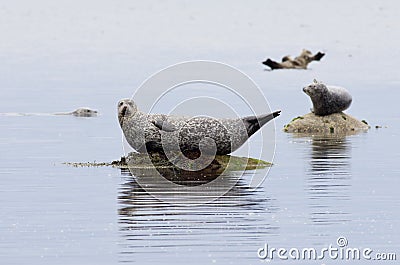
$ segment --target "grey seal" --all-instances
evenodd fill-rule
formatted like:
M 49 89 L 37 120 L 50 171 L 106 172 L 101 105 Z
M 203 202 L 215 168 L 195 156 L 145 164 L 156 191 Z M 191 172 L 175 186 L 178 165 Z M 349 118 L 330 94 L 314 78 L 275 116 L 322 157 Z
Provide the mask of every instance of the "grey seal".
M 256 132 L 264 125 L 271 120 L 280 115 L 280 111 L 276 111 L 272 113 L 263 115 L 232 119 L 217 119 L 209 117 L 196 117 L 170 116 L 162 114 L 148 114 L 140 111 L 132 100 L 128 99 L 123 99 L 118 102 L 118 118 L 121 128 L 128 143 L 137 151 L 141 153 L 150 152 L 181 151 L 184 153 L 197 152 L 214 153 L 220 155 L 228 154 L 234 151 L 244 144 L 248 139 L 252 135 Z
M 0 113 L 0 116 L 42 116 L 61 115 L 71 115 L 77 117 L 94 117 L 98 115 L 98 111 L 85 107 L 80 107 L 82 108 L 75 109 L 74 111 L 68 112 L 48 113 Z
M 312 62 L 313 61 L 320 61 L 325 55 L 324 53 L 320 52 L 316 53 L 318 54 L 312 55 L 312 54 L 309 50 L 303 49 L 301 54 L 293 59 L 289 56 L 284 56 L 282 59 L 280 63 L 275 61 L 268 58 L 266 61 L 262 62 L 264 65 L 268 66 L 272 69 L 270 70 L 279 69 L 307 69 L 308 64 Z
M 340 112 L 346 110 L 351 104 L 352 98 L 349 92 L 345 89 L 341 87 L 332 86 L 328 86 L 314 79 L 314 82 L 306 87 L 303 88 L 303 91 L 310 97 L 313 104 L 312 112 L 316 115 L 323 116 L 331 114 Z
M 53 114 L 55 115 L 72 115 L 78 117 L 93 117 L 97 116 L 98 112 L 89 108 L 83 107 L 81 107 L 71 112 L 67 112 L 63 113 L 64 112 L 58 113 Z

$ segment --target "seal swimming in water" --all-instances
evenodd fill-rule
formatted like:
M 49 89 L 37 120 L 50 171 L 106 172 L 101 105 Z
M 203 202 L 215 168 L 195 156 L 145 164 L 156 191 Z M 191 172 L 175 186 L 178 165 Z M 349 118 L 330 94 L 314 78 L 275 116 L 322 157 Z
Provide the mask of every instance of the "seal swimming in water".
M 61 113 L 56 113 L 53 115 L 72 115 L 78 117 L 92 117 L 97 116 L 98 112 L 89 108 L 83 107 L 81 107 L 71 112 Z
M 313 104 L 312 112 L 316 115 L 323 116 L 331 114 L 340 112 L 347 109 L 351 105 L 352 99 L 351 95 L 346 89 L 339 87 L 332 86 L 328 86 L 314 79 L 314 82 L 306 87 L 303 88 L 303 91 L 310 97 Z
M 71 115 L 77 117 L 94 117 L 98 115 L 98 111 L 90 109 L 91 108 L 81 107 L 71 112 L 67 112 L 49 113 L 0 113 L 0 116 L 42 116 L 61 115 Z
M 179 149 L 184 153 L 197 152 L 214 153 L 218 155 L 224 155 L 233 152 L 245 143 L 251 135 L 258 131 L 261 127 L 271 120 L 280 115 L 280 110 L 269 114 L 232 119 L 216 119 L 209 117 L 196 117 L 170 116 L 162 114 L 149 114 L 141 112 L 133 101 L 129 99 L 123 99 L 118 102 L 118 119 L 122 130 L 128 143 L 137 151 L 141 153 L 150 152 L 179 151 Z
M 286 56 L 282 58 L 282 62 L 281 63 L 274 61 L 269 58 L 265 61 L 261 63 L 268 66 L 272 69 L 270 70 L 279 69 L 307 69 L 308 64 L 312 62 L 313 61 L 320 61 L 322 57 L 324 57 L 325 54 L 321 52 L 316 53 L 318 54 L 312 55 L 312 54 L 309 50 L 303 49 L 302 53 L 298 56 L 293 59 L 289 56 Z

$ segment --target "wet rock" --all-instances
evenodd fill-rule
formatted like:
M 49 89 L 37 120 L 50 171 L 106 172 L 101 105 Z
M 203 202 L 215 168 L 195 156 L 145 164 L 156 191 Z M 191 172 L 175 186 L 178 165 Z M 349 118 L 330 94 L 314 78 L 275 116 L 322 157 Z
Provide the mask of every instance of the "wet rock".
M 313 113 L 309 113 L 295 118 L 288 124 L 284 126 L 283 131 L 290 133 L 300 133 L 323 134 L 353 134 L 359 132 L 368 130 L 370 128 L 364 120 L 360 121 L 350 115 L 340 112 L 324 116 L 318 116 Z
M 120 168 L 128 168 L 143 169 L 150 168 L 173 169 L 178 169 L 164 154 L 155 152 L 150 154 L 129 153 L 127 157 L 121 157 L 121 159 L 110 162 L 85 162 L 81 163 L 67 162 L 63 164 L 75 167 L 89 167 L 110 166 Z M 258 169 L 268 167 L 272 165 L 272 163 L 253 158 L 240 157 L 228 155 L 217 155 L 208 166 L 203 169 L 203 171 L 223 171 L 226 169 L 231 171 L 250 170 Z M 185 166 L 190 168 L 190 164 Z

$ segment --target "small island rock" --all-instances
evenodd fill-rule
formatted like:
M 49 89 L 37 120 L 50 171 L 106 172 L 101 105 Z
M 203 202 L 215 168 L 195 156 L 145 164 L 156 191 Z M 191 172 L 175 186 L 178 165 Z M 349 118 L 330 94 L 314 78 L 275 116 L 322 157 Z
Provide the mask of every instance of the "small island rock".
M 349 115 L 341 112 L 323 116 L 318 116 L 313 113 L 309 113 L 299 117 L 295 118 L 288 124 L 284 126 L 283 131 L 290 133 L 304 133 L 327 134 L 354 134 L 354 133 L 368 130 L 370 128 L 365 121 L 360 121 L 353 117 Z

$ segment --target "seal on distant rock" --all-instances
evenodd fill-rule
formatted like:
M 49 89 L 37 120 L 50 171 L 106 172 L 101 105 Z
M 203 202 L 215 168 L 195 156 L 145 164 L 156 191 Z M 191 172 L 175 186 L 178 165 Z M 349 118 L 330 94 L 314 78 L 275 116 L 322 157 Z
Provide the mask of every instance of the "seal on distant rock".
M 268 66 L 272 69 L 270 70 L 279 69 L 307 69 L 308 64 L 312 62 L 313 61 L 320 61 L 325 55 L 324 53 L 320 52 L 316 53 L 318 54 L 312 55 L 312 54 L 309 50 L 303 49 L 302 53 L 298 56 L 293 59 L 289 56 L 284 56 L 281 61 L 280 63 L 275 61 L 268 58 L 266 61 L 262 62 L 264 65 Z
M 341 87 L 328 86 L 314 79 L 314 82 L 306 87 L 303 88 L 303 91 L 310 97 L 313 104 L 312 112 L 316 115 L 323 116 L 331 114 L 340 112 L 347 109 L 351 104 L 352 98 L 349 92 L 345 89 Z
M 214 151 L 217 155 L 224 155 L 233 152 L 245 143 L 251 135 L 258 131 L 261 127 L 271 120 L 280 115 L 280 110 L 269 114 L 232 119 L 217 119 L 209 117 L 196 117 L 170 116 L 162 114 L 148 114 L 140 111 L 132 100 L 128 99 L 124 99 L 118 102 L 118 117 L 121 128 L 129 144 L 137 151 L 141 153 L 150 152 L 180 151 L 186 153 L 203 151 L 206 153 Z

